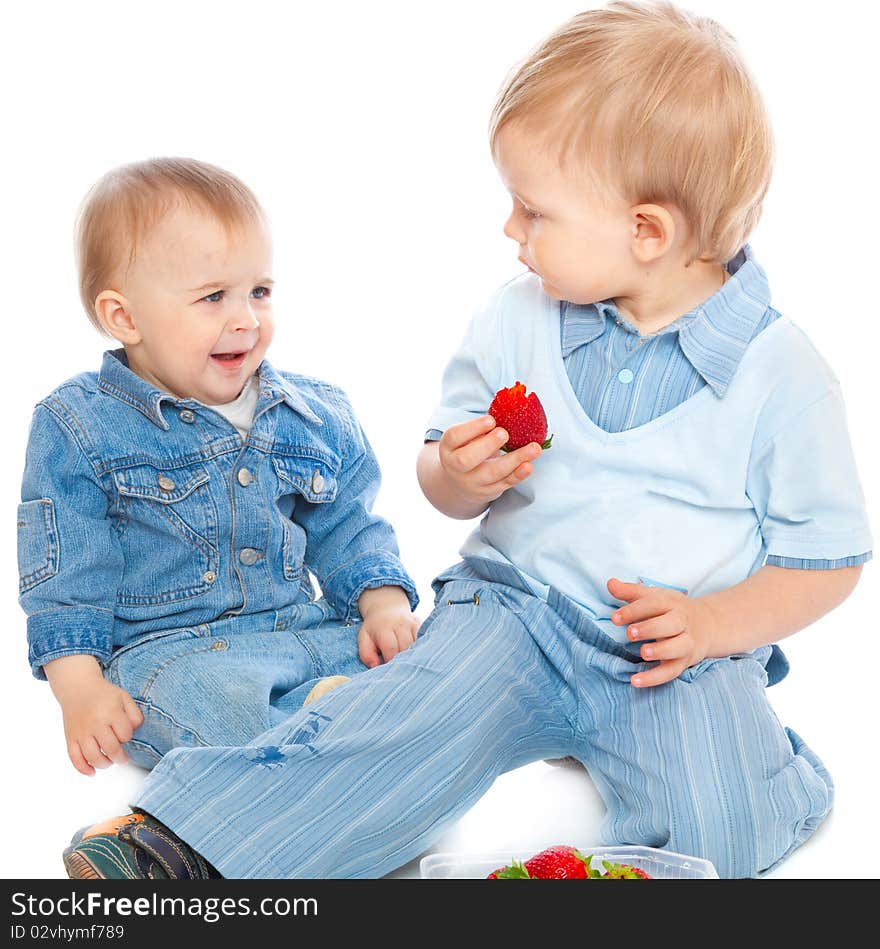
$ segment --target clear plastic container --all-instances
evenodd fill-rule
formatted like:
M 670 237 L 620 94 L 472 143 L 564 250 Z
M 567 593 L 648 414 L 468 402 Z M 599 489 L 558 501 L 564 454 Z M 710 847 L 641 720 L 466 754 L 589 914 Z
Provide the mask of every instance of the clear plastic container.
M 631 864 L 644 870 L 654 879 L 718 879 L 718 875 L 712 863 L 703 859 L 658 849 L 640 846 L 578 846 L 578 850 L 585 856 L 592 855 L 592 866 L 603 872 L 602 860 Z M 420 874 L 422 879 L 484 879 L 497 868 L 507 865 L 513 860 L 525 861 L 539 852 L 540 848 L 529 853 L 503 852 L 472 854 L 451 852 L 435 853 L 423 857 L 420 862 Z

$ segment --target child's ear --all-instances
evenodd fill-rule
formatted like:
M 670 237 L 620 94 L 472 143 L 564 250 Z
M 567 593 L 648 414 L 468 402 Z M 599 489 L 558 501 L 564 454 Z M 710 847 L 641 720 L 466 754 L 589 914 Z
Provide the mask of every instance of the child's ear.
M 676 225 L 672 214 L 664 207 L 654 204 L 645 204 L 632 207 L 631 242 L 633 253 L 640 262 L 647 263 L 658 259 L 673 246 L 676 233 Z
M 125 296 L 113 290 L 104 290 L 95 299 L 95 311 L 103 327 L 115 338 L 125 345 L 132 345 L 141 341 L 141 336 L 133 320 L 129 302 Z

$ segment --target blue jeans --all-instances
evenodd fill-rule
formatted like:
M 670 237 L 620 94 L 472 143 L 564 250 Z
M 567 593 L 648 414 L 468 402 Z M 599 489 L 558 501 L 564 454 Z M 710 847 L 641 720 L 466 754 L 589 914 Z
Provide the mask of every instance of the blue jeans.
M 723 877 L 757 876 L 767 871 L 809 836 L 831 808 L 832 782 L 821 762 L 794 732 L 782 728 L 765 696 L 770 646 L 738 657 L 704 660 L 669 684 L 635 690 L 629 676 L 646 666 L 633 651 L 605 636 L 588 615 L 552 590 L 548 603 L 529 593 L 512 570 L 507 580 L 456 579 L 437 584 L 436 608 L 422 625 L 416 643 L 384 665 L 360 675 L 242 747 L 181 749 L 171 752 L 147 779 L 136 804 L 163 821 L 228 877 L 380 877 L 419 855 L 489 788 L 498 774 L 539 759 L 575 756 L 586 766 L 608 809 L 596 844 L 643 844 L 708 858 Z
M 291 607 L 282 630 L 273 628 L 266 614 L 243 615 L 196 626 L 153 633 L 117 650 L 105 670 L 106 679 L 131 693 L 145 718 L 126 748 L 133 762 L 150 769 L 172 748 L 241 745 L 270 728 L 288 720 L 302 705 L 304 699 L 319 678 L 335 674 L 352 676 L 367 669 L 358 656 L 357 637 L 360 624 L 346 625 L 331 613 L 324 600 Z

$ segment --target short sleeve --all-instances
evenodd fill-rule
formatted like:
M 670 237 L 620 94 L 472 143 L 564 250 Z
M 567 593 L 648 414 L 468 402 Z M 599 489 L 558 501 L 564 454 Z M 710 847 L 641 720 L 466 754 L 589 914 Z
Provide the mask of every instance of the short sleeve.
M 501 356 L 496 327 L 499 316 L 499 306 L 504 288 L 495 294 L 473 315 L 464 338 L 449 362 L 442 377 L 440 401 L 431 414 L 426 427 L 426 440 L 437 438 L 450 426 L 468 421 L 486 414 L 498 387 L 492 381 L 500 377 Z
M 858 557 L 871 551 L 872 538 L 846 420 L 845 409 L 839 385 L 835 383 L 826 393 L 804 408 L 754 449 L 749 466 L 747 492 L 757 513 L 767 554 L 777 563 L 790 558 L 834 561 Z

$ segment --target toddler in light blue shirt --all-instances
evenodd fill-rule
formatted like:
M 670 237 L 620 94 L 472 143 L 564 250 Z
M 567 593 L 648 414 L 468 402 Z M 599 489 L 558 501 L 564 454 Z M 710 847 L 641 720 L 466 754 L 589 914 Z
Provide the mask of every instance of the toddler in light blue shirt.
M 769 283 L 748 243 L 771 177 L 772 143 L 766 111 L 732 37 L 716 23 L 663 3 L 614 2 L 576 16 L 557 30 L 505 81 L 491 118 L 491 151 L 513 206 L 505 227 L 529 273 L 510 281 L 479 308 L 446 373 L 417 470 L 430 503 L 454 518 L 483 518 L 464 544 L 461 561 L 435 579 L 436 605 L 411 649 L 241 748 L 176 750 L 152 773 L 129 818 L 79 834 L 65 853 L 68 867 L 113 876 L 108 850 L 129 868 L 145 862 L 179 876 L 203 876 L 202 859 L 225 877 L 379 876 L 417 856 L 503 772 L 537 759 L 574 756 L 588 769 L 607 807 L 600 842 L 658 847 L 710 859 L 725 878 L 763 875 L 812 834 L 832 806 L 833 783 L 821 760 L 794 731 L 781 726 L 764 693 L 787 669 L 777 641 L 815 621 L 849 596 L 872 548 L 837 379 L 800 329 L 770 306 Z M 553 447 L 532 443 L 502 454 L 508 435 L 486 412 L 495 392 L 520 380 L 538 393 L 548 414 Z

